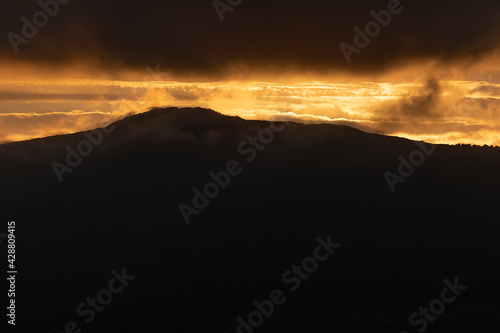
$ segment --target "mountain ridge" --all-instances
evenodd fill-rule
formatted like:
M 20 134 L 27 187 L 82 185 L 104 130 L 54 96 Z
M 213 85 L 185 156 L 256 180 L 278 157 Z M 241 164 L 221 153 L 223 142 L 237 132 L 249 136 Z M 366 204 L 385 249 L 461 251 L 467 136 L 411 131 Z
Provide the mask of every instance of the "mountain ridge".
M 89 295 L 94 295 L 111 269 L 124 267 L 138 279 L 92 323 L 92 332 L 117 331 L 135 333 L 136 322 L 147 323 L 147 332 L 164 332 L 166 326 L 173 332 L 235 332 L 239 315 L 246 318 L 254 300 L 262 301 L 283 284 L 278 280 L 287 269 L 312 252 L 316 238 L 330 235 L 333 242 L 343 244 L 298 292 L 286 295 L 288 300 L 264 325 L 269 332 L 381 332 L 405 330 L 410 314 L 439 295 L 443 280 L 458 277 L 460 282 L 470 286 L 448 311 L 454 315 L 442 315 L 433 325 L 437 332 L 489 331 L 500 324 L 494 306 L 500 298 L 498 241 L 500 208 L 500 158 L 499 149 L 435 145 L 367 133 L 344 126 L 277 122 L 274 133 L 268 121 L 248 121 L 201 110 L 165 112 L 160 109 L 150 114 L 141 114 L 106 127 L 107 133 L 95 130 L 50 139 L 0 146 L 0 220 L 16 221 L 19 259 L 24 273 L 19 275 L 19 315 L 24 331 L 53 331 L 75 316 L 73 308 Z M 213 195 L 205 191 L 217 174 L 221 183 L 230 162 L 242 169 Z M 68 164 L 68 147 L 76 153 L 84 141 L 102 142 L 77 163 L 73 152 Z M 183 204 L 197 209 L 187 224 L 179 207 Z M 387 172 L 403 178 L 392 192 L 385 176 Z M 54 162 L 72 169 L 58 179 Z M 481 310 L 481 322 L 458 319 Z M 209 199 L 207 205 L 195 202 L 200 192 Z
M 121 119 L 115 121 L 102 128 L 108 128 L 116 125 L 123 127 L 141 124 L 151 125 L 150 123 L 156 120 L 166 120 L 161 118 L 172 116 L 189 122 L 193 125 L 201 121 L 209 121 L 222 124 L 224 119 L 226 123 L 239 124 L 244 122 L 253 123 L 264 122 L 268 124 L 269 120 L 246 120 L 238 116 L 233 116 L 225 115 L 214 110 L 200 107 L 192 108 L 166 107 L 164 108 L 153 108 L 146 112 L 129 115 Z M 330 127 L 339 129 L 343 128 L 352 130 L 354 132 L 361 132 L 367 134 L 394 138 L 412 141 L 416 141 L 400 137 L 366 132 L 347 125 L 329 124 L 310 124 L 290 121 L 276 120 L 278 122 L 282 122 L 305 125 L 312 126 Z M 72 133 L 53 135 L 45 137 L 19 141 L 8 142 L 0 144 L 0 148 L 6 145 L 15 145 L 23 143 L 32 143 L 33 141 L 48 140 L 52 141 L 58 138 L 69 137 L 92 131 L 99 128 Z

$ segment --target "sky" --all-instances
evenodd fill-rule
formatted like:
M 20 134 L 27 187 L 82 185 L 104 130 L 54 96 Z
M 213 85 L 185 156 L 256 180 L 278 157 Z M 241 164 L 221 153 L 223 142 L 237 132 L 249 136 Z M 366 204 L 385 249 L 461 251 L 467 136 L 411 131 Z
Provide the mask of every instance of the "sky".
M 106 125 L 127 115 L 163 106 L 202 106 L 229 115 L 236 115 L 246 119 L 264 119 L 343 124 L 374 133 L 393 135 L 436 143 L 467 143 L 500 145 L 499 103 L 500 99 L 500 3 L 496 1 L 430 1 L 426 0 L 354 1 L 293 1 L 227 0 L 141 1 L 48 0 L 15 2 L 2 0 L 0 56 L 0 143 L 79 131 Z

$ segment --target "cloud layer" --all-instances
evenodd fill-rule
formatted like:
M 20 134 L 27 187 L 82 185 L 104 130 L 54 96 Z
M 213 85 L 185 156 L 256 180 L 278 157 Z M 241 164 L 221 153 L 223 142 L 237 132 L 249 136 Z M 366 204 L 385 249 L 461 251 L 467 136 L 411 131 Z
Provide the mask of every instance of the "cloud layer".
M 500 144 L 500 126 L 498 122 L 500 106 L 500 84 L 495 81 L 500 75 L 490 75 L 491 82 L 479 81 L 441 80 L 431 76 L 413 83 L 380 83 L 374 82 L 354 83 L 308 82 L 297 84 L 287 84 L 267 82 L 158 82 L 130 81 L 124 82 L 97 80 L 47 84 L 42 81 L 32 81 L 28 89 L 26 81 L 11 81 L 0 82 L 0 108 L 7 111 L 0 113 L 1 140 L 21 140 L 50 135 L 69 133 L 91 129 L 121 118 L 129 114 L 146 111 L 151 108 L 160 106 L 201 107 L 209 108 L 228 115 L 236 115 L 246 119 L 287 120 L 300 122 L 329 123 L 348 125 L 370 132 L 401 136 L 438 143 L 453 143 Z M 23 94 L 3 92 L 2 88 L 11 91 L 25 90 Z
M 318 73 L 341 71 L 356 73 L 379 72 L 411 62 L 433 59 L 445 62 L 470 61 L 497 48 L 500 44 L 497 37 L 500 30 L 500 3 L 496 1 L 484 1 L 477 3 L 461 0 L 449 1 L 401 0 L 402 12 L 392 16 L 391 20 L 359 55 L 353 55 L 353 63 L 347 64 L 338 44 L 344 42 L 354 45 L 354 26 L 364 30 L 366 24 L 374 19 L 370 13 L 387 9 L 388 1 L 365 0 L 309 1 L 279 0 L 270 2 L 261 0 L 244 1 L 232 11 L 224 13 L 225 20 L 221 22 L 211 1 L 190 0 L 170 2 L 156 0 L 145 2 L 119 0 L 101 1 L 73 1 L 59 7 L 59 12 L 25 45 L 20 45 L 20 52 L 16 56 L 8 39 L 4 38 L 0 46 L 0 57 L 5 61 L 25 61 L 47 65 L 84 63 L 95 68 L 112 71 L 129 67 L 143 69 L 145 65 L 160 63 L 175 74 L 215 77 L 229 73 L 233 76 L 252 71 L 312 71 Z M 5 3 L 1 8 L 3 13 L 0 33 L 4 36 L 11 32 L 22 35 L 23 15 L 32 21 L 34 14 L 41 9 L 35 0 Z

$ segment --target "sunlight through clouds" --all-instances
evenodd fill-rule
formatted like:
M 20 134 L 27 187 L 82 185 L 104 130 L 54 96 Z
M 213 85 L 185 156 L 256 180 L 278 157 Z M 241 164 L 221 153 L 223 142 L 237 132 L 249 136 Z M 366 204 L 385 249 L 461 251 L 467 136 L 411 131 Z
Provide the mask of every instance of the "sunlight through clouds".
M 212 109 L 226 115 L 237 116 L 247 119 L 281 119 L 309 123 L 328 123 L 348 125 L 366 131 L 437 143 L 457 143 L 498 144 L 497 124 L 500 96 L 500 88 L 498 72 L 490 70 L 489 80 L 420 79 L 410 82 L 397 83 L 368 81 L 347 83 L 316 81 L 288 84 L 272 82 L 249 81 L 206 82 L 152 81 L 125 81 L 97 79 L 63 80 L 0 80 L 0 125 L 2 142 L 76 132 L 91 129 L 103 123 L 109 123 L 135 113 L 144 112 L 154 107 L 172 106 L 181 107 L 203 107 Z

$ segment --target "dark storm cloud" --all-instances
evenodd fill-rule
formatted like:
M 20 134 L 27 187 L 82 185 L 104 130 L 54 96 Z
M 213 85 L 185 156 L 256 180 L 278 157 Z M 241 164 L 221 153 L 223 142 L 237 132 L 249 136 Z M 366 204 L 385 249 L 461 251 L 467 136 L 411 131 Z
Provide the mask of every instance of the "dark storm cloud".
M 417 91 L 415 95 L 404 97 L 393 106 L 384 111 L 397 118 L 397 119 L 406 118 L 422 118 L 434 116 L 437 110 L 439 104 L 442 91 L 438 80 L 430 78 L 422 88 Z
M 498 1 L 456 1 L 402 0 L 403 12 L 392 17 L 391 23 L 381 31 L 361 53 L 353 55 L 353 63 L 348 65 L 339 47 L 340 42 L 353 43 L 355 25 L 363 30 L 366 23 L 373 19 L 370 14 L 371 10 L 379 11 L 387 8 L 387 1 L 355 1 L 341 0 L 283 1 L 245 0 L 232 11 L 224 13 L 225 20 L 221 23 L 211 0 L 153 1 L 94 1 L 72 0 L 60 7 L 58 12 L 27 45 L 21 44 L 19 54 L 15 54 L 6 34 L 12 32 L 21 35 L 22 22 L 20 17 L 26 16 L 30 21 L 40 8 L 35 0 L 23 1 L 3 1 L 2 11 L 0 55 L 5 59 L 34 61 L 46 65 L 77 61 L 90 63 L 99 68 L 111 70 L 130 66 L 142 69 L 148 65 L 162 64 L 162 68 L 175 73 L 195 73 L 214 74 L 228 68 L 242 69 L 307 70 L 319 71 L 344 69 L 355 72 L 379 71 L 417 59 L 435 58 L 447 61 L 476 57 L 495 48 L 500 27 L 500 5 Z

